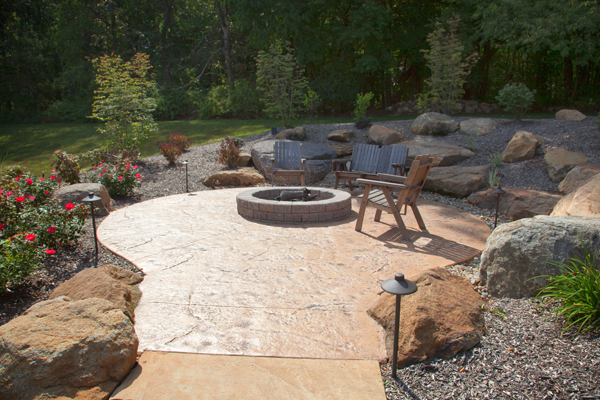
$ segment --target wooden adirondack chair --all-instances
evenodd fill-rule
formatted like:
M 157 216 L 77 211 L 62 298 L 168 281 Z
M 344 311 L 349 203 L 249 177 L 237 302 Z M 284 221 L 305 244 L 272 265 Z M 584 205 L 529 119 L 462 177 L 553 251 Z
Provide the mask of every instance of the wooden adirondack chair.
M 423 187 L 428 174 L 432 166 L 433 158 L 428 155 L 423 155 L 415 158 L 406 177 L 384 174 L 378 175 L 381 180 L 359 179 L 356 181 L 365 185 L 365 190 L 363 194 L 355 228 L 356 231 L 361 231 L 365 213 L 367 206 L 371 206 L 377 209 L 375 214 L 374 221 L 379 222 L 383 210 L 393 215 L 404 238 L 409 241 L 410 237 L 400 214 L 400 211 L 403 205 L 410 206 L 420 229 L 426 232 L 426 227 L 421 215 L 417 207 L 416 202 Z M 399 192 L 396 200 L 392 197 L 392 192 Z
M 352 182 L 360 178 L 365 179 L 379 179 L 377 175 L 379 173 L 392 174 L 396 175 L 399 171 L 403 176 L 405 173 L 405 166 L 408 153 L 408 147 L 401 145 L 387 146 L 382 146 L 366 144 L 357 144 L 354 147 L 349 169 L 347 166 L 348 160 L 344 159 L 333 160 L 333 168 L 335 172 L 335 179 L 334 188 L 337 189 L 340 180 L 345 180 L 352 191 Z
M 301 186 L 305 186 L 304 168 L 306 160 L 302 158 L 301 151 L 301 143 L 296 141 L 278 140 L 274 144 L 274 148 L 273 157 L 271 158 L 272 164 L 272 186 L 273 186 L 275 176 L 301 176 Z

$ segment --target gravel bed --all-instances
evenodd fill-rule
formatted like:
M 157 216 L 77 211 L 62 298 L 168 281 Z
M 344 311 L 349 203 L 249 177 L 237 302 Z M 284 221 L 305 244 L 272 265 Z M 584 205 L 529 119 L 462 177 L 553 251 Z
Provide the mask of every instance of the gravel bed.
M 478 346 L 449 360 L 435 360 L 431 363 L 413 365 L 398 371 L 399 381 L 391 380 L 390 363 L 380 365 L 388 400 L 399 399 L 600 399 L 600 336 L 574 335 L 571 331 L 561 335 L 561 325 L 550 318 L 550 310 L 530 299 L 491 299 L 478 280 L 479 256 L 467 263 L 446 267 L 451 272 L 469 279 L 486 303 L 486 333 Z M 544 138 L 542 148 L 531 161 L 503 165 L 499 168 L 502 186 L 557 192 L 557 184 L 550 181 L 544 167 L 543 154 L 549 148 L 560 147 L 585 154 L 593 162 L 600 162 L 600 135 L 595 116 L 580 122 L 548 120 L 498 120 L 499 126 L 492 134 L 478 138 L 476 155 L 458 165 L 488 165 L 493 152 L 502 151 L 517 130 L 526 130 Z M 47 259 L 45 266 L 12 291 L 0 295 L 0 325 L 21 314 L 33 304 L 46 299 L 55 287 L 81 270 L 95 266 L 95 251 L 90 219 L 87 220 L 84 234 L 76 247 L 60 249 L 59 254 Z M 132 198 L 116 202 L 118 208 L 154 198 L 186 192 L 184 159 L 188 161 L 188 191 L 211 190 L 200 181 L 225 168 L 215 161 L 219 143 L 207 145 L 191 147 L 176 166 L 169 166 L 161 155 L 143 158 L 139 163 L 144 182 Z M 368 129 L 358 130 L 351 124 L 331 124 L 327 125 L 306 125 L 307 141 L 332 145 L 325 137 L 335 129 L 352 129 L 358 133 L 352 143 L 365 143 Z M 493 228 L 495 215 L 493 210 L 482 210 L 462 200 L 423 191 L 422 198 L 460 208 L 477 216 Z M 112 253 L 100 245 L 98 265 L 111 264 L 142 274 L 134 265 Z M 456 133 L 445 136 L 427 136 L 418 139 L 466 147 L 467 137 Z M 407 141 L 416 138 L 408 131 L 412 120 L 379 123 L 401 131 Z M 244 152 L 249 152 L 253 143 L 272 138 L 270 132 L 245 138 Z M 319 184 L 331 187 L 334 181 L 330 177 Z M 500 216 L 498 224 L 509 222 Z M 458 121 L 469 119 L 458 117 Z M 97 218 L 98 225 L 103 218 Z

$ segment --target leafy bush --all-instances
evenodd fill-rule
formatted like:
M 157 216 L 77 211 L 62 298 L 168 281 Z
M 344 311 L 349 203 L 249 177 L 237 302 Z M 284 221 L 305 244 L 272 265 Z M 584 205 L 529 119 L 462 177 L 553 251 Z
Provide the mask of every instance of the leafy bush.
M 60 150 L 55 150 L 52 164 L 57 171 L 61 176 L 64 181 L 71 184 L 80 182 L 80 172 L 79 159 L 77 156 L 68 154 L 67 152 Z
M 354 112 L 357 119 L 366 117 L 367 110 L 370 105 L 370 103 L 374 96 L 373 92 L 369 92 L 365 94 L 358 93 L 356 100 L 356 106 Z
M 48 178 L 38 178 L 18 168 L 3 169 L 0 190 L 0 291 L 5 290 L 7 286 L 17 284 L 34 270 L 40 267 L 44 257 L 56 253 L 55 248 L 76 242 L 81 234 L 86 214 L 86 207 L 80 204 L 74 205 L 70 203 L 63 207 L 52 199 L 52 194 L 57 188 L 55 176 Z
M 534 100 L 534 94 L 528 89 L 526 85 L 522 83 L 516 84 L 507 84 L 500 90 L 496 99 L 500 106 L 504 107 L 507 112 L 515 114 L 517 119 L 521 119 L 525 111 L 529 110 Z
M 233 137 L 227 137 L 222 140 L 218 154 L 217 161 L 229 167 L 235 166 L 239 158 L 240 150 L 244 143 L 241 139 Z
M 187 136 L 180 134 L 177 132 L 171 132 L 168 140 L 181 149 L 182 152 L 186 151 L 191 145 L 191 141 Z
M 100 183 L 105 186 L 110 196 L 114 198 L 124 198 L 132 196 L 136 187 L 140 187 L 141 183 L 142 177 L 138 170 L 138 166 L 132 165 L 128 159 L 123 159 L 113 163 L 101 163 L 87 171 L 85 175 L 85 179 L 91 182 Z
M 571 258 L 563 263 L 551 263 L 563 269 L 563 274 L 555 276 L 547 276 L 547 285 L 538 293 L 537 297 L 544 299 L 547 305 L 552 304 L 556 305 L 553 311 L 557 318 L 561 316 L 565 318 L 566 322 L 563 332 L 572 327 L 577 327 L 577 333 L 588 331 L 593 332 L 600 332 L 600 271 L 596 263 L 596 259 L 588 250 L 580 237 L 584 254 L 583 258 Z
M 310 118 L 310 123 L 314 123 L 314 119 L 317 114 L 317 111 L 320 106 L 322 102 L 319 96 L 316 92 L 309 88 L 306 94 L 302 103 Z
M 159 151 L 165 158 L 168 162 L 169 165 L 174 165 L 179 157 L 183 152 L 181 149 L 182 148 L 172 141 L 166 142 L 160 141 L 156 144 Z

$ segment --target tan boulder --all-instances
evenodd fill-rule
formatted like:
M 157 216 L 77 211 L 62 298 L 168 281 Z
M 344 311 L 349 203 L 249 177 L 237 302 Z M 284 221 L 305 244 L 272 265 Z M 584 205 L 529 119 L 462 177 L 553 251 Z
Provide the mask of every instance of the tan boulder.
M 409 365 L 430 360 L 434 358 L 451 358 L 459 352 L 467 350 L 478 344 L 485 328 L 481 297 L 473 288 L 469 280 L 452 274 L 443 268 L 437 267 L 407 278 L 417 284 L 417 292 L 402 297 L 399 336 L 398 367 L 402 368 Z M 392 354 L 395 307 L 395 296 L 385 293 L 367 312 L 386 330 L 386 347 L 391 359 Z
M 59 285 L 48 298 L 51 299 L 66 296 L 74 301 L 97 297 L 110 301 L 122 311 L 134 322 L 134 310 L 141 295 L 140 291 L 135 285 L 139 284 L 144 278 L 130 271 L 111 265 L 105 265 L 97 269 L 91 268 L 81 271 L 73 277 Z
M 563 196 L 542 191 L 530 190 L 524 190 L 512 188 L 505 188 L 506 193 L 500 197 L 500 201 L 498 205 L 499 215 L 504 215 L 513 220 L 524 218 L 529 218 L 538 215 L 549 215 Z M 495 209 L 498 198 L 496 194 L 492 193 L 495 188 L 491 188 L 484 191 L 474 193 L 468 196 L 467 200 L 472 204 L 484 209 Z
M 409 141 L 404 141 L 398 144 L 407 146 L 409 150 L 408 155 L 408 165 L 414 160 L 416 156 L 428 154 L 433 157 L 434 157 L 433 166 L 448 166 L 474 156 L 475 153 L 467 149 L 458 146 L 441 143 L 436 143 L 418 140 L 413 140 Z
M 341 158 L 352 154 L 353 152 L 353 147 L 350 145 L 331 145 L 330 148 L 335 151 L 338 158 Z
M 459 123 L 447 115 L 435 112 L 429 112 L 418 116 L 411 125 L 410 132 L 416 135 L 424 135 L 428 134 L 437 135 L 446 135 L 455 132 L 459 129 Z
M 581 121 L 587 118 L 584 114 L 577 110 L 567 109 L 562 109 L 564 110 L 559 110 L 555 115 L 555 119 L 560 120 L 566 120 Z
M 20 316 L 0 327 L 0 398 L 18 400 L 55 398 L 106 399 L 136 362 L 138 342 L 133 325 L 127 316 L 108 300 L 93 298 L 73 302 L 64 296 L 55 299 L 37 303 Z
M 285 139 L 289 140 L 304 141 L 306 137 L 306 129 L 303 127 L 294 128 L 286 129 L 278 133 L 274 138 L 275 139 L 280 140 Z
M 252 157 L 251 154 L 245 153 L 240 153 L 237 160 L 236 161 L 232 167 L 246 167 L 250 165 L 252 161 Z
M 206 186 L 212 186 L 214 181 L 218 181 L 220 186 L 251 186 L 265 183 L 265 178 L 255 168 L 242 168 L 235 170 L 227 170 L 218 172 L 205 179 L 202 183 Z
M 68 203 L 81 203 L 83 198 L 87 197 L 89 193 L 93 193 L 100 198 L 100 201 L 95 202 L 94 204 L 97 215 L 103 216 L 108 215 L 112 208 L 112 200 L 106 188 L 101 183 L 91 183 L 79 183 L 62 186 L 53 194 L 53 198 L 63 206 Z
M 573 169 L 576 165 L 587 162 L 590 159 L 581 153 L 571 152 L 561 148 L 551 149 L 546 152 L 544 159 L 549 176 L 553 182 L 558 183 L 564 179 L 569 171 Z
M 401 132 L 395 129 L 390 128 L 382 125 L 372 125 L 369 131 L 368 140 L 373 143 L 377 143 L 383 145 L 391 145 L 399 142 L 403 140 L 403 136 Z
M 431 169 L 424 186 L 425 190 L 427 190 L 459 197 L 465 197 L 486 185 L 486 181 L 485 176 L 489 168 L 489 164 L 484 166 L 460 166 L 436 167 Z
M 474 136 L 482 136 L 487 135 L 491 133 L 497 128 L 498 122 L 488 118 L 475 118 L 460 122 L 460 133 L 465 135 Z
M 522 131 L 517 131 L 506 147 L 503 153 L 503 161 L 508 163 L 524 161 L 533 158 L 537 147 L 541 145 L 540 139 L 530 132 Z
M 563 181 L 559 184 L 558 188 L 561 193 L 566 194 L 570 193 L 584 184 L 600 172 L 600 164 L 594 163 L 586 162 L 577 165 L 570 171 L 568 173 Z
M 555 216 L 567 215 L 571 216 L 600 218 L 600 174 L 598 174 L 574 191 L 570 193 L 560 200 L 550 215 Z
M 330 133 L 327 137 L 328 140 L 340 142 L 349 142 L 357 135 L 354 131 L 346 129 L 342 130 L 336 130 Z

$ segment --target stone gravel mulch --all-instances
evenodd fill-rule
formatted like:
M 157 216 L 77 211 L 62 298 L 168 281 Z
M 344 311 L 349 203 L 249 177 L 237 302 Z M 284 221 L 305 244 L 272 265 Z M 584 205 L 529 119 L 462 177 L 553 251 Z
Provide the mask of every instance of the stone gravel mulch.
M 486 301 L 486 333 L 478 346 L 449 360 L 435 360 L 431 363 L 413 365 L 398 371 L 399 382 L 391 379 L 390 363 L 380 365 L 388 400 L 401 399 L 600 399 L 600 335 L 575 335 L 570 331 L 561 336 L 562 323 L 555 323 L 549 309 L 531 299 L 490 299 L 485 288 L 478 285 L 478 256 L 469 263 L 446 267 L 452 272 L 470 280 Z M 477 155 L 459 165 L 489 165 L 491 153 L 502 150 L 517 130 L 526 130 L 544 138 L 542 149 L 533 159 L 522 163 L 504 164 L 500 167 L 502 186 L 557 192 L 557 184 L 550 181 L 543 165 L 543 151 L 556 146 L 583 153 L 593 162 L 600 162 L 600 135 L 595 116 L 580 122 L 548 120 L 499 120 L 499 127 L 490 135 L 477 138 Z M 76 247 L 61 249 L 60 254 L 48 259 L 45 267 L 37 271 L 14 291 L 0 295 L 0 325 L 21 314 L 34 303 L 46 299 L 55 287 L 83 269 L 95 266 L 95 253 L 89 218 L 85 227 L 86 232 Z M 117 208 L 158 197 L 185 193 L 185 169 L 181 161 L 188 160 L 188 184 L 190 192 L 209 189 L 200 182 L 212 173 L 225 169 L 215 161 L 219 143 L 192 147 L 182 157 L 177 166 L 169 167 L 161 155 L 141 159 L 139 164 L 144 181 L 134 198 L 118 201 Z M 358 133 L 354 143 L 366 142 L 367 130 L 357 130 L 351 123 L 325 125 L 307 125 L 307 141 L 334 145 L 326 139 L 327 134 L 336 129 L 352 129 Z M 493 229 L 494 211 L 480 209 L 463 200 L 424 192 L 422 198 L 458 207 L 479 217 Z M 134 265 L 112 253 L 100 245 L 98 265 L 113 264 L 141 274 Z M 457 133 L 442 137 L 436 136 L 421 138 L 466 147 L 466 137 Z M 400 130 L 408 141 L 415 138 L 408 129 L 412 121 L 389 121 L 381 124 Z M 271 138 L 270 131 L 247 139 L 243 151 L 249 152 L 253 142 Z M 331 186 L 331 180 L 326 179 L 320 185 Z M 499 224 L 508 222 L 500 216 Z

